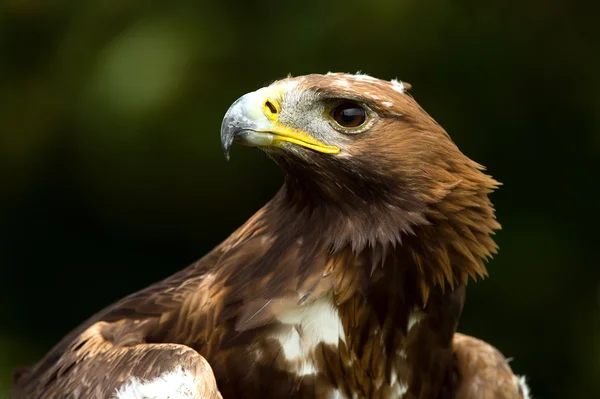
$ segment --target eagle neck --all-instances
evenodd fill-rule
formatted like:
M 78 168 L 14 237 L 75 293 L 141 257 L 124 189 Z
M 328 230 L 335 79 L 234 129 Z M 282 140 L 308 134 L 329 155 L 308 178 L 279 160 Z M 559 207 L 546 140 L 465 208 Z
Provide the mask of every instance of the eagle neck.
M 465 181 L 457 184 L 437 202 L 429 204 L 411 200 L 409 195 L 374 193 L 367 194 L 370 199 L 364 197 L 365 188 L 362 194 L 337 186 L 330 181 L 325 184 L 318 179 L 312 180 L 287 174 L 284 185 L 268 206 L 274 222 L 280 231 L 290 229 L 294 239 L 302 239 L 308 247 L 319 247 L 332 255 L 349 249 L 356 256 L 368 257 L 373 263 L 370 268 L 385 267 L 388 254 L 393 253 L 402 259 L 405 267 L 418 271 L 418 285 L 425 304 L 433 286 L 451 290 L 467 282 L 469 277 L 474 278 L 486 276 L 485 262 L 496 250 L 496 245 L 491 237 L 493 230 L 500 228 L 494 217 L 494 211 L 487 196 L 489 189 L 484 186 L 481 190 L 473 191 L 471 182 Z
M 416 226 L 429 224 L 425 216 L 426 206 L 413 199 L 408 195 L 398 195 L 381 188 L 387 186 L 378 182 L 358 182 L 336 181 L 328 177 L 324 180 L 315 176 L 311 179 L 307 176 L 297 176 L 287 173 L 284 185 L 272 201 L 275 210 L 285 210 L 291 222 L 300 227 L 305 238 L 312 235 L 320 237 L 322 244 L 327 246 L 331 251 L 336 252 L 350 246 L 354 252 L 359 253 L 368 248 L 378 246 L 395 246 L 402 243 L 402 235 L 413 234 Z

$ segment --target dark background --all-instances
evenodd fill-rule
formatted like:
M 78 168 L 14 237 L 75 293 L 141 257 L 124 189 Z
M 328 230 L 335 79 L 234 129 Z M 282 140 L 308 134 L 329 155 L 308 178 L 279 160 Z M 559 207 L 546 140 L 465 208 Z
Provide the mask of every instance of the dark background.
M 482 164 L 504 185 L 492 196 L 503 230 L 496 236 L 501 251 L 489 265 L 490 278 L 469 286 L 467 303 L 459 330 L 492 342 L 509 357 L 516 372 L 528 375 L 535 398 L 600 398 L 600 262 L 598 255 L 600 144 L 600 8 L 565 0 L 503 1 L 308 1 L 232 2 L 173 1 L 160 6 L 144 1 L 4 0 L 0 6 L 0 398 L 9 391 L 12 367 L 36 361 L 62 336 L 94 312 L 125 295 L 169 275 L 208 252 L 271 197 L 282 182 L 280 171 L 256 150 L 234 147 L 232 161 L 226 164 L 220 149 L 219 132 L 222 115 L 236 98 L 286 75 L 359 70 L 380 78 L 410 81 L 414 97 L 444 126 L 465 153 Z

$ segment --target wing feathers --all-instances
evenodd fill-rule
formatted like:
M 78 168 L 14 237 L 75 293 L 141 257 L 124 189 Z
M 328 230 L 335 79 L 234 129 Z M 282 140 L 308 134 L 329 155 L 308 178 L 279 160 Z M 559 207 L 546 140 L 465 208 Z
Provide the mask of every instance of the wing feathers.
M 141 394 L 147 390 L 149 385 L 157 387 L 163 383 L 177 381 L 186 382 L 186 386 L 171 386 L 172 392 L 185 390 L 191 394 L 181 398 L 220 398 L 212 370 L 207 361 L 194 350 L 184 345 L 172 344 L 156 344 L 134 343 L 135 338 L 126 334 L 118 339 L 131 345 L 115 344 L 105 337 L 118 338 L 124 325 L 99 322 L 84 331 L 65 354 L 44 374 L 43 379 L 36 384 L 20 387 L 18 381 L 14 394 L 14 399 L 77 398 L 103 399 L 108 398 L 142 398 Z
M 504 356 L 495 348 L 487 343 L 476 338 L 456 333 L 453 340 L 453 349 L 456 355 L 459 380 L 458 390 L 455 397 L 459 399 L 530 399 L 529 390 L 523 378 L 514 375 Z

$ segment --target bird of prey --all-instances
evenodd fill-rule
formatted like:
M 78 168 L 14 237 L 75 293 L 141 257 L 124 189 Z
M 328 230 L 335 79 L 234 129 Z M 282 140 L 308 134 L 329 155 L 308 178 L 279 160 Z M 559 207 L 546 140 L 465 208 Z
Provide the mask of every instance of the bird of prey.
M 499 228 L 488 196 L 499 184 L 460 151 L 447 134 L 407 92 L 409 85 L 396 80 L 384 81 L 360 74 L 331 73 L 287 78 L 238 98 L 227 112 L 222 123 L 221 142 L 227 157 L 233 142 L 262 149 L 285 173 L 284 185 L 269 202 L 221 244 L 189 267 L 100 311 L 61 340 L 38 364 L 15 375 L 14 399 L 101 398 L 285 398 L 528 399 L 530 394 L 523 378 L 514 375 L 503 356 L 486 342 L 456 333 L 468 279 L 486 275 L 485 261 L 497 250 L 491 235 Z

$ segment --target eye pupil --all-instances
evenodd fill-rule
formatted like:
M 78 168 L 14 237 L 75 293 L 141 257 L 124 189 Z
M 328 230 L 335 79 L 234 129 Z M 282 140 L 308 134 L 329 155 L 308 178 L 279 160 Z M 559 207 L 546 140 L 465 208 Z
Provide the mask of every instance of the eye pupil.
M 364 108 L 363 108 L 357 104 L 349 102 L 347 102 L 339 105 L 332 110 L 331 114 L 334 120 L 341 126 L 347 128 L 359 127 L 365 122 L 367 118 L 367 114 Z

